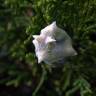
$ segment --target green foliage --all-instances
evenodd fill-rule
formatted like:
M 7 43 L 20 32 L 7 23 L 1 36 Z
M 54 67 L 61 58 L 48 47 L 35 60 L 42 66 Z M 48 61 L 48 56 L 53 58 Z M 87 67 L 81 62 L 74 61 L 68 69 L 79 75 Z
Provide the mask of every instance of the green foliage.
M 11 85 L 17 87 L 17 88 L 22 85 L 26 85 L 32 87 L 32 96 L 79 96 L 77 95 L 84 96 L 96 96 L 96 42 L 96 0 L 1 0 L 0 3 L 0 84 L 5 84 L 3 85 L 9 86 Z M 62 28 L 66 30 L 66 31 L 71 37 L 73 41 L 73 45 L 79 54 L 75 57 L 70 57 L 70 60 L 64 64 L 65 65 L 59 68 L 52 68 L 49 66 L 45 64 L 39 65 L 35 56 L 34 47 L 32 43 L 32 35 L 41 33 L 40 32 L 40 30 L 49 24 L 53 22 L 53 21 L 57 21 L 57 25 Z

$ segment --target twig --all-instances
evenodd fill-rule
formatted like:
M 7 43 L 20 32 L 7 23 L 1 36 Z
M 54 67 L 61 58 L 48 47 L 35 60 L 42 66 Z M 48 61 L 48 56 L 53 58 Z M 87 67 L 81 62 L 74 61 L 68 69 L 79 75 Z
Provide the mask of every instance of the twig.
M 37 93 L 41 87 L 44 81 L 46 75 L 46 71 L 43 65 L 41 66 L 42 68 L 42 75 L 40 81 L 32 95 L 32 96 L 36 96 Z

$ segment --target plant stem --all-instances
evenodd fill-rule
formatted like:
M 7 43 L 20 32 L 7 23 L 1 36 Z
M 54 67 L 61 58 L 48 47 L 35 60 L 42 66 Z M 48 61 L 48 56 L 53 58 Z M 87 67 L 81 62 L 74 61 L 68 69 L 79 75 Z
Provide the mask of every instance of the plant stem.
M 42 68 L 42 75 L 40 81 L 32 95 L 32 96 L 36 96 L 37 93 L 41 87 L 45 79 L 46 73 L 46 71 L 43 65 L 41 66 Z

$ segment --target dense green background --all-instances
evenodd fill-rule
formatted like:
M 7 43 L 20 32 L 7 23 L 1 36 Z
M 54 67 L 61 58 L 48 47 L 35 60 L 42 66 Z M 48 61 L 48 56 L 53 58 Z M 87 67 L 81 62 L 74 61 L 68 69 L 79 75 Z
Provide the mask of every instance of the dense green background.
M 0 96 L 96 96 L 96 0 L 0 0 Z M 66 30 L 66 31 L 71 37 L 73 41 L 73 45 L 76 50 L 77 50 L 78 54 L 77 56 L 69 58 L 71 59 L 62 66 L 63 67 L 55 68 L 49 68 L 51 67 L 45 64 L 38 65 L 36 55 L 35 57 L 34 47 L 32 43 L 33 38 L 32 37 L 33 34 L 39 34 L 41 29 L 54 21 L 57 21 L 57 25 L 62 28 Z

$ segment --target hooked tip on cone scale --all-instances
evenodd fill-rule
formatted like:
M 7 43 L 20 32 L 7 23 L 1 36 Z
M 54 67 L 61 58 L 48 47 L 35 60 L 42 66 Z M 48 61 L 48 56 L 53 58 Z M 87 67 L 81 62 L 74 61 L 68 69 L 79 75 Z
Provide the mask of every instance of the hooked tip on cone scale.
M 48 43 L 55 42 L 56 40 L 48 36 L 46 39 L 45 43 L 47 44 Z
M 34 40 L 35 39 L 37 39 L 41 36 L 37 35 L 33 35 Z
M 38 42 L 42 42 L 44 38 L 39 35 L 33 35 L 33 38 L 37 40 Z
M 38 59 L 38 63 L 41 63 L 44 59 L 45 58 L 44 55 L 45 54 L 43 50 L 42 52 L 37 52 Z
M 74 54 L 74 56 L 79 54 L 75 51 Z
M 54 29 L 55 28 L 57 27 L 56 22 L 55 20 L 51 25 Z
M 56 21 L 52 21 L 54 22 L 52 24 L 56 25 Z

